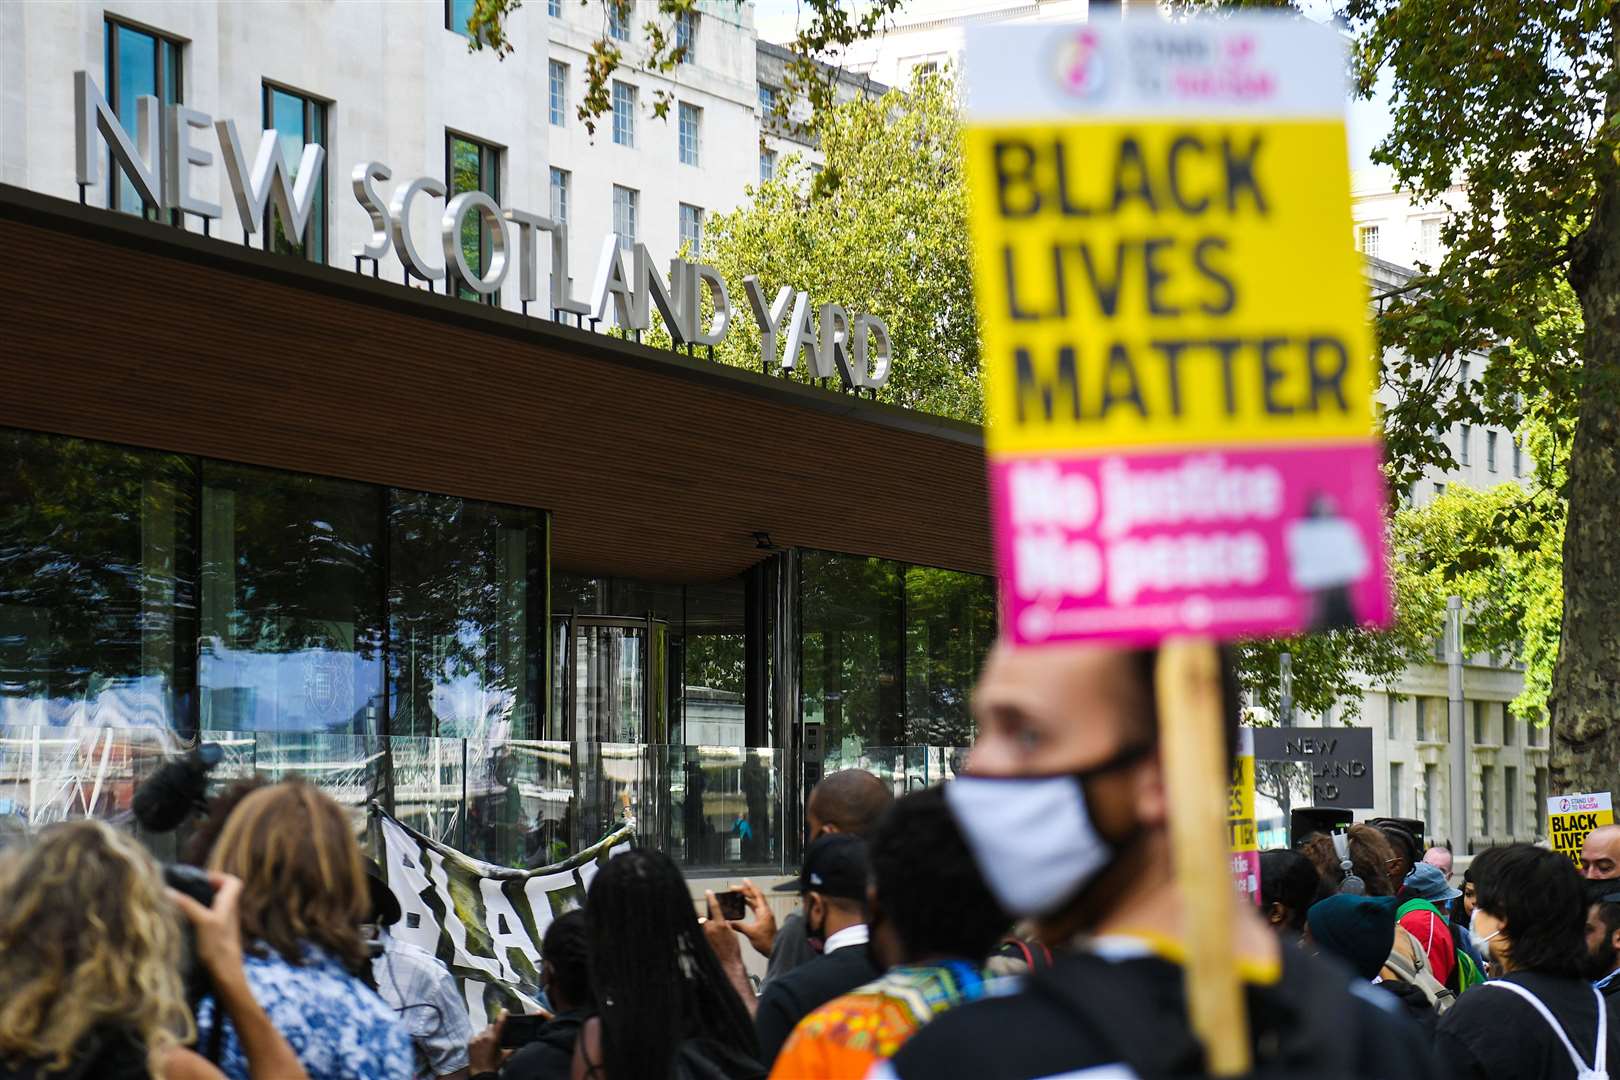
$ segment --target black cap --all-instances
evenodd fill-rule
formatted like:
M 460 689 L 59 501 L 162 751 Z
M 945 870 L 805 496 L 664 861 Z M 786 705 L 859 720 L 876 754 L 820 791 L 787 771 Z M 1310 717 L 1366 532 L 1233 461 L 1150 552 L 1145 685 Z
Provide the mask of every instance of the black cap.
M 797 880 L 776 886 L 774 891 L 803 893 L 816 892 L 829 897 L 859 900 L 865 900 L 867 883 L 866 843 L 854 834 L 834 833 L 817 838 L 805 850 L 801 873 Z

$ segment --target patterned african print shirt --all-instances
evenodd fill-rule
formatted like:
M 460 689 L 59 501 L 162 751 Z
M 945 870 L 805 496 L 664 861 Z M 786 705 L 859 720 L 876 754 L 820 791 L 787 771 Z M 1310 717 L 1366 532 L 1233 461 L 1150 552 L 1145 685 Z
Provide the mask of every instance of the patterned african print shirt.
M 413 1048 L 406 1028 L 399 1015 L 371 988 L 347 972 L 334 957 L 306 943 L 302 966 L 291 965 L 271 949 L 266 957 L 244 956 L 246 978 L 254 997 L 290 1045 L 311 1080 L 410 1080 L 414 1069 Z M 250 1080 L 246 1056 L 227 1018 L 217 1066 L 231 1080 Z M 206 1051 L 215 1002 L 206 997 L 197 1007 L 198 1051 Z
M 985 996 L 987 983 L 980 968 L 966 962 L 950 961 L 945 963 L 897 966 L 878 979 L 824 1005 L 808 1015 L 798 1024 L 779 1055 L 769 1076 L 773 1080 L 861 1080 L 875 1062 L 891 1057 L 917 1029 L 945 1010 Z

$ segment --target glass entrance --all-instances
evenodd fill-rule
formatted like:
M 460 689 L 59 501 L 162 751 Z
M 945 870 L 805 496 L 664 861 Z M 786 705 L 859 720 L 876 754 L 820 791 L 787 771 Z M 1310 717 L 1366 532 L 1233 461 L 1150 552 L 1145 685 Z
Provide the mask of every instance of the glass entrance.
M 577 615 L 557 618 L 558 657 L 563 666 L 557 682 L 566 688 L 566 701 L 559 701 L 567 718 L 565 737 L 573 741 L 612 744 L 641 744 L 663 742 L 667 731 L 667 624 L 660 620 Z

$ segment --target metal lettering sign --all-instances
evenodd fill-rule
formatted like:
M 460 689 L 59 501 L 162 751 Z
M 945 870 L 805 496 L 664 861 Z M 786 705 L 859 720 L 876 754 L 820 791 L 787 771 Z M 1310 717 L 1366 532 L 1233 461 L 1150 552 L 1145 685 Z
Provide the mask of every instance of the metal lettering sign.
M 589 298 L 576 297 L 568 261 L 568 226 L 473 191 L 450 196 L 442 179 L 423 176 L 401 181 L 386 200 L 378 185 L 394 177 L 388 165 L 370 160 L 352 168 L 350 189 L 371 220 L 371 233 L 350 252 L 355 259 L 376 262 L 394 250 L 409 277 L 431 283 L 452 278 L 482 296 L 497 292 L 516 263 L 522 304 L 540 300 L 540 261 L 543 250 L 551 263 L 546 301 L 555 318 L 611 320 L 622 329 L 639 333 L 650 328 L 654 308 L 676 346 L 718 345 L 732 325 L 732 304 L 723 276 L 712 266 L 674 257 L 666 279 L 642 243 L 623 251 L 617 236 L 605 236 Z M 214 154 L 191 141 L 196 133 L 214 129 L 244 237 L 260 231 L 267 208 L 274 207 L 290 234 L 301 235 L 314 209 L 324 147 L 304 144 L 296 171 L 283 158 L 276 130 L 263 130 L 251 162 L 233 120 L 216 120 L 197 110 L 173 104 L 162 112 L 156 98 L 145 94 L 136 99 L 137 134 L 132 138 L 86 71 L 75 72 L 76 179 L 82 190 L 101 181 L 98 135 L 145 204 L 217 221 L 224 208 L 191 194 L 193 170 L 213 165 Z M 893 359 L 890 331 L 882 318 L 829 303 L 816 306 L 807 292 L 783 285 L 768 308 L 759 279 L 749 275 L 743 282 L 759 333 L 761 366 L 792 372 L 802 366 L 812 378 L 838 377 L 845 387 L 876 390 L 887 384 Z M 411 207 L 417 199 L 446 200 L 433 241 L 424 241 L 411 232 Z M 463 225 L 476 219 L 490 242 L 492 256 L 486 268 L 469 265 L 462 246 Z M 713 313 L 703 325 L 702 302 L 706 296 Z M 515 245 L 507 233 L 508 225 L 516 229 Z
M 1290 728 L 1253 728 L 1254 760 L 1298 762 L 1308 765 L 1314 806 L 1348 809 L 1374 809 L 1373 756 L 1373 732 L 1366 728 Z

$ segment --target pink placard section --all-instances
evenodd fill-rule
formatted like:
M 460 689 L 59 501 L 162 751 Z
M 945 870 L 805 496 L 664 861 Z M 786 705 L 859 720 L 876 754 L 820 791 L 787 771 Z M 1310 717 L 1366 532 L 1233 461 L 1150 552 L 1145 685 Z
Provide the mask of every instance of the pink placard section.
M 1172 452 L 1078 453 L 1005 457 L 991 461 L 991 495 L 1007 633 L 1019 645 L 1091 640 L 1143 645 L 1180 634 L 1226 638 L 1290 633 L 1359 624 L 1387 626 L 1391 615 L 1386 573 L 1385 490 L 1377 442 L 1359 442 Z

